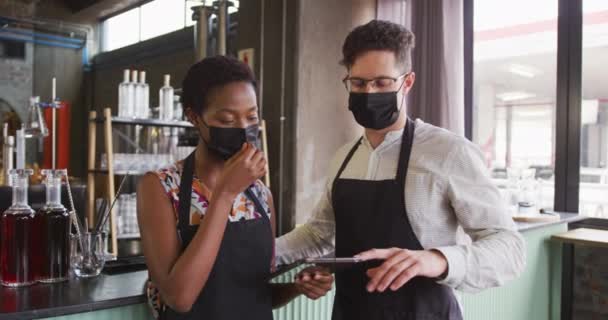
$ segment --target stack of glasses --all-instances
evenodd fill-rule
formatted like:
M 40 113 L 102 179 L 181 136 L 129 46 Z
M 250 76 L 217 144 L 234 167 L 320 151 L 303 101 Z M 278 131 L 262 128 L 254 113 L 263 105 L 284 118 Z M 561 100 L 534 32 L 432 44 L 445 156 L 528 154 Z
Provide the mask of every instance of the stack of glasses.
M 136 192 L 131 194 L 122 194 L 118 196 L 117 202 L 115 208 L 115 212 L 117 219 L 117 233 L 119 237 L 137 237 L 139 234 L 139 228 L 137 218 L 137 207 Z M 99 198 L 96 200 L 98 208 L 104 200 L 103 199 Z M 109 224 L 106 224 L 104 231 L 109 232 Z
M 118 205 L 118 235 L 134 235 L 139 234 L 139 230 L 137 218 L 136 199 L 136 194 L 134 193 L 132 194 L 124 194 L 120 195 L 117 205 Z

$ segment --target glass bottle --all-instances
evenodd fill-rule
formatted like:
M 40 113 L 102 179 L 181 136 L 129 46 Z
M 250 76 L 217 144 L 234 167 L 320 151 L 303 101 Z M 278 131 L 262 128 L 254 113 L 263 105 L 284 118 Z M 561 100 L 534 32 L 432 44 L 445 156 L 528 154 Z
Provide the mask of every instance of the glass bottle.
M 138 118 L 149 118 L 149 87 L 146 81 L 146 72 L 141 70 L 139 77 L 139 83 L 137 87 L 138 97 L 138 104 L 137 108 L 138 112 Z
M 174 95 L 174 111 L 173 113 L 174 119 L 178 121 L 182 121 L 183 119 L 183 108 L 180 100 L 180 96 L 176 95 Z
M 124 116 L 132 118 L 136 116 L 136 90 L 138 83 L 138 73 L 136 70 L 132 70 L 131 75 L 131 83 L 130 81 L 127 88 L 128 90 L 128 103 L 127 112 Z
M 40 219 L 43 254 L 42 264 L 40 272 L 39 281 L 47 283 L 63 281 L 68 279 L 69 264 L 69 233 L 70 221 L 68 211 L 61 203 L 61 194 L 62 178 L 67 176 L 67 172 L 64 168 L 57 170 L 42 170 L 42 174 L 46 177 L 44 182 L 46 186 L 46 204 L 40 209 L 36 219 Z
M 119 84 L 119 94 L 118 109 L 118 113 L 119 117 L 126 117 L 128 109 L 129 99 L 129 78 L 130 70 L 125 69 L 123 73 L 123 82 Z
M 166 74 L 168 75 L 164 75 L 164 85 L 159 91 L 159 107 L 160 119 L 165 120 L 173 120 L 174 96 L 174 91 L 170 84 L 170 75 Z
M 9 174 L 13 191 L 12 205 L 4 212 L 0 218 L 0 243 L 2 248 L 0 250 L 0 279 L 2 285 L 12 287 L 31 285 L 37 280 L 41 253 L 39 248 L 40 242 L 40 228 L 35 219 L 36 215 L 34 210 L 28 204 L 28 184 L 29 176 L 34 172 L 30 169 L 12 169 Z

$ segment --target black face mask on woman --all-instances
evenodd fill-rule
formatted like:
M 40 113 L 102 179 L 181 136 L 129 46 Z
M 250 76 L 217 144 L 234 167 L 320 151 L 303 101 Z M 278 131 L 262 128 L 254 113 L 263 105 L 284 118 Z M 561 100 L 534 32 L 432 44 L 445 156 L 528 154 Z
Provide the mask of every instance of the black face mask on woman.
M 396 122 L 399 116 L 400 110 L 398 106 L 398 100 L 397 95 L 398 91 L 391 92 L 371 93 L 360 92 L 351 92 L 349 96 L 349 109 L 353 114 L 357 122 L 362 126 L 366 128 L 378 130 L 386 128 L 390 126 Z
M 239 152 L 243 144 L 247 142 L 252 144 L 257 148 L 259 148 L 259 125 L 257 124 L 249 126 L 245 128 L 228 128 L 208 126 L 205 123 L 204 125 L 209 128 L 210 140 L 205 142 L 209 150 L 224 160 L 227 160 Z

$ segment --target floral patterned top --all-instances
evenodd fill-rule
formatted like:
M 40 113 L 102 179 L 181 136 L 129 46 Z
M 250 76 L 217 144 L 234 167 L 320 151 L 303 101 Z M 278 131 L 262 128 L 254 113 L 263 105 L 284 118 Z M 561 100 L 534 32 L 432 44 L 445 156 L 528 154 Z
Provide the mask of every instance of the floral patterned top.
M 178 220 L 179 196 L 179 192 L 184 162 L 183 160 L 174 164 L 153 172 L 160 180 L 161 184 L 164 188 L 167 196 L 171 200 L 176 221 Z M 209 206 L 209 200 L 212 193 L 195 175 L 192 182 L 192 198 L 190 212 L 190 225 L 198 225 L 203 218 Z M 246 220 L 263 218 L 262 213 L 257 211 L 253 202 L 244 193 L 240 193 L 234 201 L 232 211 L 228 218 L 230 222 L 236 222 L 244 219 Z M 155 286 L 152 280 L 149 279 L 146 284 L 146 290 L 148 301 L 154 316 L 157 320 L 160 313 L 165 307 L 160 296 L 159 290 Z M 252 191 L 258 198 L 270 218 L 271 212 L 269 205 L 270 191 L 259 179 L 253 186 Z M 274 267 L 274 248 L 272 265 L 268 268 Z

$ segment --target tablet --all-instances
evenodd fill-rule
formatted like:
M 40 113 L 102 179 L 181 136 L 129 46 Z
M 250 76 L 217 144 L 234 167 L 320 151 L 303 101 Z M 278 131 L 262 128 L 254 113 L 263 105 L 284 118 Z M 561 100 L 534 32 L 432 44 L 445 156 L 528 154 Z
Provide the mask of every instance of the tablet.
M 323 257 L 321 258 L 311 258 L 305 259 L 306 263 L 316 266 L 322 267 L 327 269 L 332 273 L 350 268 L 363 261 L 356 258 L 346 257 L 338 257 L 340 258 L 332 257 Z
M 301 260 L 290 264 L 282 265 L 277 266 L 277 267 L 275 271 L 271 273 L 270 278 L 272 279 L 276 277 L 280 276 L 300 266 L 300 265 L 304 264 L 305 260 Z
M 325 265 L 346 265 L 355 264 L 361 262 L 361 260 L 357 258 L 342 257 L 338 258 L 334 257 L 324 257 L 320 258 L 309 258 L 305 259 L 305 262 L 310 264 Z
M 300 260 L 290 264 L 278 266 L 276 270 L 270 274 L 270 278 L 272 279 L 282 275 L 300 266 L 308 264 L 315 265 L 328 268 L 332 272 L 339 269 L 347 268 L 355 264 L 362 262 L 359 258 L 348 258 L 322 257 L 320 258 L 307 258 L 303 260 Z

